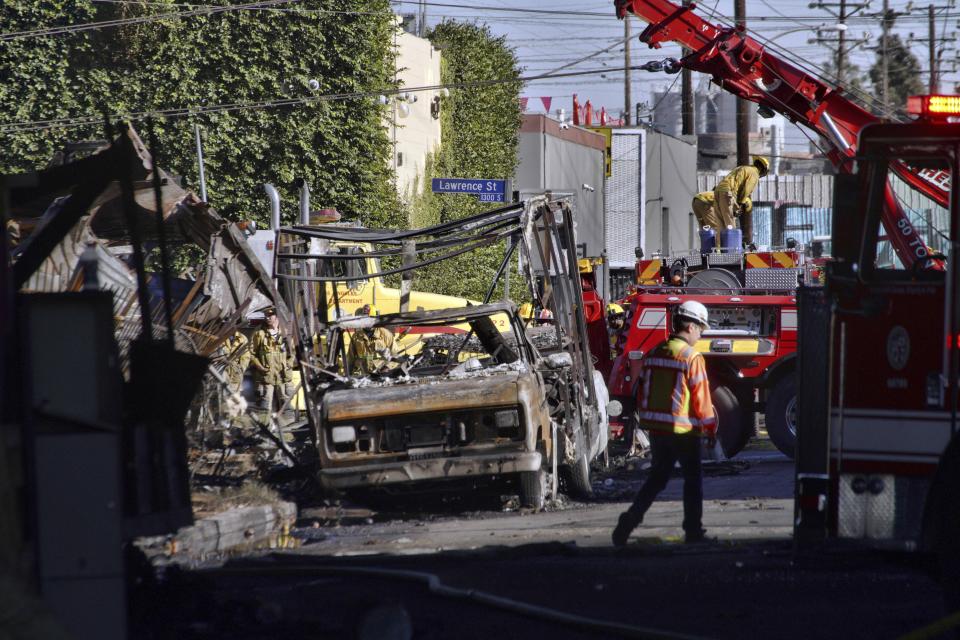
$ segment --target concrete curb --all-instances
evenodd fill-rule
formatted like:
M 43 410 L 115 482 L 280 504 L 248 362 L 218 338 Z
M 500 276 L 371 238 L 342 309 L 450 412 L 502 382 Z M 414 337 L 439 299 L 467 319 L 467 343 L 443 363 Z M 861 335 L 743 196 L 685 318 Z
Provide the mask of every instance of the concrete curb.
M 201 560 L 209 556 L 225 553 L 242 548 L 251 548 L 265 545 L 281 546 L 279 538 L 285 535 L 285 528 L 294 524 L 297 514 L 296 503 L 282 501 L 273 504 L 234 508 L 196 521 L 194 525 L 180 528 L 175 535 L 137 539 L 136 544 L 150 559 L 158 559 L 162 555 L 172 562 Z

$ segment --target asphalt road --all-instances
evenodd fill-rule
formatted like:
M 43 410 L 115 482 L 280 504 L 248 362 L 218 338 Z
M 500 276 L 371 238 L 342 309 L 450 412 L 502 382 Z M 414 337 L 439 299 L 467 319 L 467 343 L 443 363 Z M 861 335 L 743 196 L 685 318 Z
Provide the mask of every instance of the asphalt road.
M 611 545 L 610 534 L 620 512 L 624 510 L 645 476 L 644 469 L 594 473 L 595 500 L 590 502 L 565 502 L 561 507 L 535 513 L 512 510 L 467 511 L 453 515 L 440 511 L 415 511 L 411 518 L 409 508 L 369 513 L 369 523 L 362 510 L 347 510 L 347 517 L 328 526 L 310 527 L 313 513 L 318 523 L 328 524 L 329 510 L 301 510 L 301 523 L 307 525 L 296 532 L 307 544 L 297 553 L 334 556 L 385 554 L 397 555 L 558 542 L 574 544 L 582 548 L 605 548 Z M 788 540 L 791 534 L 793 495 L 792 462 L 778 453 L 763 451 L 746 451 L 734 461 L 705 465 L 704 496 L 704 523 L 710 536 L 722 542 L 750 540 Z M 672 480 L 634 534 L 634 543 L 674 542 L 682 538 L 682 478 Z
M 595 501 L 570 503 L 541 513 L 521 513 L 510 508 L 485 510 L 449 508 L 371 512 L 358 508 L 301 510 L 300 547 L 235 560 L 223 566 L 168 575 L 165 583 L 141 595 L 150 604 L 138 613 L 141 637 L 212 638 L 602 638 L 625 637 L 779 638 L 896 638 L 943 617 L 940 589 L 918 556 L 879 553 L 859 548 L 831 547 L 801 557 L 794 553 L 791 537 L 792 501 L 792 462 L 771 451 L 752 451 L 736 461 L 708 466 L 705 482 L 705 525 L 715 542 L 687 546 L 681 543 L 681 479 L 673 480 L 625 549 L 613 549 L 609 532 L 644 475 L 642 468 L 597 474 Z

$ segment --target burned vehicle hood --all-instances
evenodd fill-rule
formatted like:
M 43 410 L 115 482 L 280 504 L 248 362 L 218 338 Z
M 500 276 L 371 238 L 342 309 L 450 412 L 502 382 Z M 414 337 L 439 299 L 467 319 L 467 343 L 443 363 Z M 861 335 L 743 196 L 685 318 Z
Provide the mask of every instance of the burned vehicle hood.
M 324 396 L 323 411 L 326 420 L 336 422 L 362 417 L 369 418 L 391 415 L 453 410 L 478 407 L 509 406 L 528 403 L 539 396 L 532 391 L 536 385 L 535 374 L 530 371 L 508 371 L 493 375 L 458 378 L 427 378 L 408 384 L 389 386 L 334 390 Z

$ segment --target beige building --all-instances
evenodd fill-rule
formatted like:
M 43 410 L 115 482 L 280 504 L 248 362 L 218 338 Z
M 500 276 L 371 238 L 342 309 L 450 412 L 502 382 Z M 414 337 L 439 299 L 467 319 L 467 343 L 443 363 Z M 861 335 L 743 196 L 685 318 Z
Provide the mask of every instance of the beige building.
M 397 190 L 402 199 L 408 200 L 414 193 L 422 191 L 425 165 L 429 154 L 436 152 L 441 142 L 439 111 L 442 90 L 416 91 L 405 92 L 404 88 L 440 85 L 440 51 L 434 48 L 428 40 L 413 35 L 401 28 L 399 16 L 395 37 L 395 45 L 397 49 L 397 77 L 400 83 L 401 94 L 392 98 L 392 119 L 387 123 L 394 149 L 392 163 L 396 179 Z

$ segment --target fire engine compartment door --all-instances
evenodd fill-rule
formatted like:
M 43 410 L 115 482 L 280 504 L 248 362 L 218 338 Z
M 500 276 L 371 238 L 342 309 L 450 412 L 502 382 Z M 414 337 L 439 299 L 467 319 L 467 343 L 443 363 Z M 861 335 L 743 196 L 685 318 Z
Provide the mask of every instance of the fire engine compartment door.
M 775 352 L 775 346 L 773 341 L 764 338 L 729 336 L 719 336 L 715 337 L 711 335 L 709 338 L 699 340 L 694 348 L 705 356 L 724 355 L 744 356 L 769 355 Z

